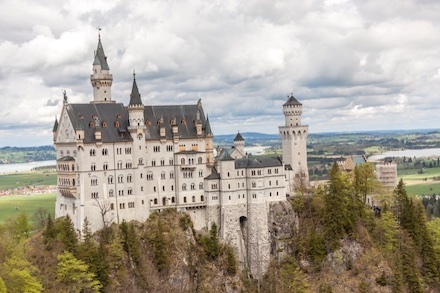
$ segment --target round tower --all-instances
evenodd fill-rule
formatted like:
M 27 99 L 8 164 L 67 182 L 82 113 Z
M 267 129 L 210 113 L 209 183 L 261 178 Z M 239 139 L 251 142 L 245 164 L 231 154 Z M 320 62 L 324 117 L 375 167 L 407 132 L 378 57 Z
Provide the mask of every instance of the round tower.
M 94 102 L 100 103 L 105 102 L 113 102 L 111 98 L 112 74 L 109 73 L 109 67 L 107 62 L 107 58 L 104 52 L 100 37 L 99 38 L 98 45 L 97 49 L 95 53 L 93 65 L 93 71 L 90 78 L 91 82 L 94 92 Z
M 287 97 L 287 102 L 283 104 L 283 110 L 285 117 L 285 125 L 278 128 L 282 139 L 283 159 L 283 163 L 285 167 L 288 182 L 286 185 L 286 193 L 291 194 L 295 189 L 295 185 L 299 182 L 308 182 L 307 150 L 308 125 L 301 125 L 302 105 L 293 95 Z

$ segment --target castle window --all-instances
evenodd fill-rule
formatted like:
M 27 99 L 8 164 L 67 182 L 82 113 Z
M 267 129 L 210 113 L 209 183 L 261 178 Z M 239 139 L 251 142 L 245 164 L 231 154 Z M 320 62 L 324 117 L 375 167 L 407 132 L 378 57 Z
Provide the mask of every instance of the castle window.
M 141 186 L 141 191 L 143 191 L 143 186 Z
M 269 181 L 269 186 L 271 186 L 271 181 Z
M 174 191 L 174 185 L 171 185 L 171 190 Z
M 230 173 L 228 172 L 227 171 L 227 176 L 230 177 Z
M 118 128 L 120 127 L 120 125 L 119 121 L 116 121 L 115 123 L 115 127 Z
M 103 170 L 108 170 L 108 165 L 109 164 L 105 163 L 103 165 Z
M 278 185 L 278 180 L 276 180 L 276 185 Z
M 111 188 L 109 191 L 109 197 L 114 197 L 114 192 Z
M 276 175 L 277 173 L 278 175 L 278 168 L 277 168 L 274 170 Z
M 187 198 L 185 196 L 183 199 L 184 203 L 188 202 L 187 201 Z
M 123 165 L 122 161 L 118 161 L 117 164 L 117 169 L 122 169 L 122 163 Z
M 118 183 L 123 183 L 123 175 L 119 175 L 118 178 Z
M 196 200 L 195 196 L 192 196 L 192 202 L 194 203 Z
M 94 186 L 98 185 L 98 181 L 97 177 L 92 177 L 91 180 L 91 185 Z
M 128 191 L 128 195 L 132 195 L 133 193 L 133 192 L 132 188 L 129 188 Z
M 110 210 L 114 210 L 114 203 L 111 203 L 110 206 Z
M 186 125 L 186 120 L 184 117 L 181 121 L 182 126 L 183 125 Z
M 167 144 L 166 149 L 168 152 L 172 152 L 173 150 L 173 146 L 172 145 L 168 145 Z
M 108 184 L 113 184 L 113 176 L 109 176 L 108 179 Z
M 152 160 L 152 166 L 156 166 L 156 161 L 154 160 Z
M 90 152 L 90 156 L 95 156 L 96 154 L 95 149 L 91 149 Z
M 154 186 L 153 189 L 154 192 L 156 192 L 156 186 Z
M 254 176 L 256 175 L 256 171 L 254 169 L 252 172 L 251 170 L 251 175 Z
M 271 174 L 272 172 L 272 170 L 270 169 L 268 169 L 268 174 Z
M 160 146 L 153 146 L 153 151 L 156 152 L 160 152 Z
M 199 189 L 203 189 L 203 183 L 201 181 L 199 184 Z
M 154 200 L 154 204 L 157 205 L 157 201 L 158 202 L 156 197 Z
M 128 204 L 128 208 L 134 208 L 135 207 L 134 202 L 129 202 Z
M 98 192 L 95 192 L 91 193 L 91 198 L 94 199 L 98 199 Z
M 174 179 L 174 172 L 172 171 L 170 171 L 170 179 Z
M 228 185 L 228 189 L 230 189 L 231 188 L 229 183 Z
M 171 165 L 171 166 L 174 164 L 173 161 L 174 163 L 173 159 L 169 159 L 169 165 Z
M 102 155 L 107 155 L 108 154 L 108 150 L 106 149 L 102 149 Z
M 254 180 L 252 183 L 252 187 L 256 187 L 256 182 Z
M 175 203 L 175 197 L 172 197 L 171 200 L 172 203 Z
M 185 158 L 182 158 L 181 161 L 181 165 L 185 165 Z
M 182 190 L 185 191 L 186 191 L 186 184 L 184 184 L 186 183 L 182 184 Z
M 271 191 L 269 194 L 270 198 L 272 195 Z
M 96 165 L 93 163 L 91 166 L 91 171 L 96 171 Z
M 203 170 L 199 170 L 199 177 L 203 177 Z
M 142 165 L 143 163 L 143 159 L 139 159 L 139 165 Z M 142 179 L 142 175 L 141 173 L 141 177 Z
M 105 128 L 107 127 L 107 123 L 105 121 L 102 123 L 102 127 Z
M 149 180 L 153 180 L 153 174 L 154 173 L 151 172 L 147 173 L 146 177 L 148 181 Z
M 165 186 L 162 186 L 162 191 L 165 191 Z
M 195 190 L 195 184 L 193 183 L 191 183 L 191 190 Z
M 161 173 L 161 179 L 165 179 L 166 177 L 166 175 L 164 171 L 162 172 Z
M 130 173 L 127 177 L 127 182 L 132 182 L 132 176 Z
M 161 166 L 164 166 L 165 164 L 165 160 L 163 159 L 162 158 L 160 162 Z

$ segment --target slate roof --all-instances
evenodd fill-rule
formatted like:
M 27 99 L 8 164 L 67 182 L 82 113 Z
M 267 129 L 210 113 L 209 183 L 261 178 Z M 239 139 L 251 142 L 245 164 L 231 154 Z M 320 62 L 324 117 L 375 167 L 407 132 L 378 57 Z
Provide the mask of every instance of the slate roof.
M 102 141 L 103 142 L 133 141 L 127 130 L 128 122 L 128 112 L 126 108 L 123 104 L 111 103 L 90 103 L 88 104 L 70 104 L 66 105 L 66 110 L 73 125 L 77 125 L 78 128 L 83 124 L 84 132 L 84 142 L 95 142 L 95 127 L 94 127 L 90 127 L 92 122 L 93 126 L 96 121 L 95 116 L 100 122 L 102 126 L 104 122 L 108 125 L 100 128 Z M 119 127 L 116 126 L 118 121 Z
M 215 167 L 211 169 L 213 170 L 212 171 L 210 175 L 206 177 L 205 178 L 205 179 L 210 180 L 220 179 L 220 175 L 217 171 Z
M 245 158 L 236 159 L 235 162 L 235 167 L 236 169 L 245 168 L 256 168 L 275 167 L 280 167 L 282 166 L 282 162 L 280 158 L 262 157 L 243 157 Z
M 290 105 L 302 105 L 293 95 L 292 93 L 291 95 L 287 101 L 287 102 L 283 104 L 283 106 Z
M 67 104 L 66 109 L 72 123 L 75 127 L 83 126 L 84 130 L 84 142 L 95 142 L 95 135 L 96 121 L 100 122 L 101 142 L 114 142 L 133 141 L 127 129 L 129 116 L 127 107 L 119 103 L 89 103 L 87 104 Z M 147 140 L 154 140 L 164 138 L 160 136 L 160 126 L 165 127 L 166 139 L 172 139 L 172 123 L 176 122 L 180 138 L 190 138 L 197 137 L 195 121 L 198 111 L 201 122 L 206 134 L 206 128 L 207 121 L 204 116 L 203 109 L 197 105 L 171 105 L 169 106 L 144 106 L 144 113 L 146 127 L 145 136 Z M 91 128 L 91 121 L 93 126 Z
M 196 118 L 197 120 L 197 113 L 199 110 L 202 127 L 206 129 L 206 120 L 202 108 L 197 105 L 163 105 L 159 106 L 146 106 L 144 111 L 146 123 L 146 134 L 145 132 L 146 139 L 160 139 L 160 126 L 165 127 L 166 139 L 172 139 L 172 123 L 175 122 L 178 127 L 178 132 L 180 137 L 183 138 L 197 137 L 197 133 L 195 123 Z
M 240 133 L 238 132 L 235 138 L 234 137 L 234 141 L 244 141 L 244 140 Z
M 98 46 L 95 55 L 95 57 L 93 65 L 101 65 L 101 69 L 105 70 L 109 70 L 109 67 L 107 62 L 107 58 L 105 55 L 101 41 L 101 40 L 99 37 Z
M 58 128 L 58 122 L 56 117 L 55 120 L 53 128 L 53 132 L 56 132 Z
M 213 135 L 210 125 L 209 121 L 209 117 L 207 115 L 206 122 L 204 130 L 205 128 L 205 134 L 209 135 Z
M 132 91 L 130 95 L 130 100 L 129 105 L 142 105 L 141 95 L 140 95 L 136 81 L 136 80 L 134 76 L 133 81 Z
M 231 156 L 233 149 L 227 148 L 223 149 L 222 149 L 220 153 L 217 157 L 216 159 L 222 161 L 234 160 Z

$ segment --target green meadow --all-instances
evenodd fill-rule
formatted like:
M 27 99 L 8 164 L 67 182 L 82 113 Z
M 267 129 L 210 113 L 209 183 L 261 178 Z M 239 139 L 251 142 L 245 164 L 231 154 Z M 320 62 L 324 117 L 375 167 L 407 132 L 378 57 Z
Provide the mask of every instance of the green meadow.
M 5 174 L 0 175 L 0 190 L 3 190 L 13 188 L 17 188 L 26 186 L 41 185 L 56 185 L 56 172 L 47 172 L 33 171 L 31 172 L 24 172 Z
M 4 196 L 0 197 L 0 224 L 4 223 L 8 218 L 14 218 L 21 213 L 25 213 L 31 218 L 37 209 L 40 208 L 46 209 L 51 215 L 54 215 L 56 194 L 52 193 L 50 194 L 42 194 L 26 196 Z

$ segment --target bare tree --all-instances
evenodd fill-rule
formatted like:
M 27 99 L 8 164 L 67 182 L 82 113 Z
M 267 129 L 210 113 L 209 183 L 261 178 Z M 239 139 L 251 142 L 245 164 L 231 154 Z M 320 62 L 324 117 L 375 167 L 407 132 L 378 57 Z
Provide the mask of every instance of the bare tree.
M 100 212 L 103 224 L 103 226 L 105 229 L 108 225 L 110 223 L 113 221 L 113 217 L 110 218 L 112 219 L 106 219 L 106 216 L 109 211 L 111 211 L 111 204 L 109 200 L 107 199 L 102 199 L 96 198 L 95 200 L 95 204 L 93 205 L 97 206 L 100 210 Z
M 299 172 L 295 174 L 293 185 L 294 190 L 297 195 L 305 195 L 309 193 L 310 191 L 310 185 L 307 178 L 304 168 L 301 168 Z

